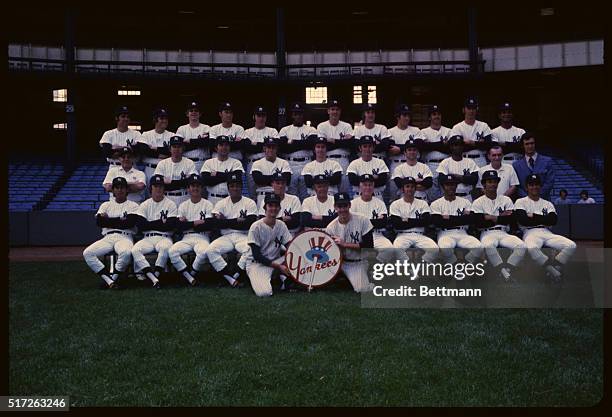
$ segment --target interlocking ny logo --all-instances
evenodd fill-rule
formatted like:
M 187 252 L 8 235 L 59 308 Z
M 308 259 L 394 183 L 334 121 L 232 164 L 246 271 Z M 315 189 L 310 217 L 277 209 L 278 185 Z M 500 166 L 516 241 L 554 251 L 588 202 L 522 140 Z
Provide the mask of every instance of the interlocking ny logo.
M 169 210 L 160 210 L 160 220 L 167 220 L 168 216 L 168 214 Z
M 291 214 L 291 208 L 285 208 L 283 211 L 284 215 L 287 216 L 291 216 L 292 212 Z
M 381 139 L 381 134 L 375 134 L 374 136 L 374 140 L 376 141 L 380 141 Z
M 466 208 L 464 208 L 459 209 L 458 207 L 457 211 L 456 211 L 458 216 L 460 216 L 464 215 L 465 209 Z
M 359 243 L 360 234 L 359 231 L 355 231 L 350 233 L 350 237 L 353 243 Z
M 329 216 L 333 216 L 334 214 L 334 210 L 332 209 L 328 209 L 328 214 Z
M 186 177 L 186 175 L 184 171 L 181 171 L 180 177 L 182 178 L 180 179 L 185 179 Z
M 126 144 L 131 147 L 132 146 L 134 146 L 135 142 L 133 139 L 128 138 L 127 140 L 126 138 Z
M 470 172 L 469 168 L 465 168 L 464 170 L 463 168 L 463 175 L 469 175 L 470 173 Z
M 247 210 L 245 209 L 241 209 L 240 212 L 239 217 L 244 218 L 248 217 L 247 216 Z
M 127 211 L 124 211 L 122 215 L 122 217 L 123 219 L 127 218 L 128 214 Z
M 378 213 L 375 209 L 373 210 L 372 211 L 372 218 L 374 219 L 378 219 Z
M 205 213 L 204 211 L 200 211 L 200 220 L 205 220 Z
M 309 136 L 304 133 L 302 133 L 300 134 L 301 140 L 304 140 Z
M 418 211 L 420 210 L 415 210 L 415 216 L 418 220 L 419 218 L 420 220 L 422 213 Z
M 168 147 L 169 145 L 170 144 L 166 141 L 163 141 L 162 143 L 163 147 Z
M 381 168 L 373 168 L 372 170 L 372 174 L 375 175 L 377 175 L 379 173 L 380 169 Z
M 282 174 L 282 169 L 278 167 L 275 167 L 273 171 L 274 174 Z
M 476 137 L 477 141 L 481 141 L 484 140 L 484 132 L 476 132 Z
M 333 173 L 332 170 L 324 170 L 324 175 L 328 177 L 331 177 Z
M 514 143 L 515 141 L 515 143 L 520 141 L 521 136 L 513 136 L 512 139 Z
M 283 245 L 283 242 L 282 237 L 275 237 L 274 239 L 274 243 L 275 247 L 279 247 Z
M 423 179 L 423 174 L 422 173 L 418 173 L 417 176 L 418 178 Z
M 498 210 L 499 215 L 501 215 L 503 212 L 504 211 L 502 207 L 499 207 Z
M 548 214 L 548 210 L 547 208 L 543 208 L 542 211 L 542 215 L 546 215 Z
M 345 135 L 345 133 L 341 132 L 339 135 L 340 140 L 341 139 L 344 139 Z

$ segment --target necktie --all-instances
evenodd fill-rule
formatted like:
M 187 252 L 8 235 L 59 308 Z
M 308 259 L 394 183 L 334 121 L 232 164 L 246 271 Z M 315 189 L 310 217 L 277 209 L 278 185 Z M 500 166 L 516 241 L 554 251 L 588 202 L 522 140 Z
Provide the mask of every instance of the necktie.
M 528 161 L 529 163 L 530 168 L 533 170 L 534 166 L 534 161 L 533 157 L 530 157 Z

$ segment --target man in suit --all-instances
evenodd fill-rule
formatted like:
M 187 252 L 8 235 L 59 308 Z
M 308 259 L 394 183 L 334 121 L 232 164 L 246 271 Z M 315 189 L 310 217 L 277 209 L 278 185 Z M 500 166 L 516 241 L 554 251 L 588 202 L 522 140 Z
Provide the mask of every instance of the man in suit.
M 542 180 L 541 197 L 550 201 L 551 197 L 551 192 L 554 185 L 555 175 L 551 158 L 540 154 L 536 150 L 536 139 L 534 133 L 528 132 L 521 137 L 521 145 L 524 153 L 524 157 L 514 161 L 512 165 L 515 170 L 519 180 L 520 184 L 518 191 L 518 197 L 521 198 L 527 196 L 526 187 L 526 178 L 532 174 L 538 174 Z

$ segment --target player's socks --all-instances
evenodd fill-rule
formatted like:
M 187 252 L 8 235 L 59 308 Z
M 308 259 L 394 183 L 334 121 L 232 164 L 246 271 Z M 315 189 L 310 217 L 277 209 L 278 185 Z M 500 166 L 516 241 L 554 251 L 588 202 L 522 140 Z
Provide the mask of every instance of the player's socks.
M 191 284 L 193 284 L 193 281 L 195 281 L 195 279 L 191 273 L 190 272 L 188 268 L 186 268 L 181 271 L 179 271 L 182 276 Z
M 98 275 L 105 281 L 107 285 L 111 286 L 114 282 L 114 281 L 111 277 L 111 275 L 109 271 L 105 268 L 98 272 Z
M 149 267 L 144 270 L 145 274 L 145 276 L 151 280 L 154 285 L 158 283 L 159 281 L 153 272 L 152 268 Z
M 225 265 L 227 266 L 220 271 L 225 279 L 233 286 L 235 285 L 236 280 L 234 277 L 234 276 L 229 269 L 229 265 Z
M 164 269 L 162 267 L 156 266 L 155 265 L 154 276 L 155 274 L 156 278 L 159 278 L 162 272 L 164 272 Z

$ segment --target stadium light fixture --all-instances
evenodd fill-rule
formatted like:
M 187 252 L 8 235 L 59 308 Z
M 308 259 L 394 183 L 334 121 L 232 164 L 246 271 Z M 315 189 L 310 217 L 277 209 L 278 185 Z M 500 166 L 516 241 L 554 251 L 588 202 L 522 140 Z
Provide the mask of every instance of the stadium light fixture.
M 55 90 L 54 88 L 53 93 L 53 102 L 67 102 L 67 89 L 59 89 Z
M 141 91 L 139 90 L 118 90 L 117 93 L 120 96 L 139 96 L 141 95 Z
M 54 123 L 53 125 L 53 129 L 56 130 L 67 130 L 67 123 L 63 122 L 65 123 Z

